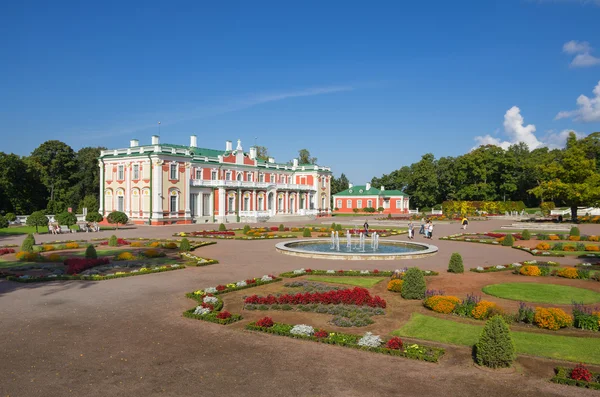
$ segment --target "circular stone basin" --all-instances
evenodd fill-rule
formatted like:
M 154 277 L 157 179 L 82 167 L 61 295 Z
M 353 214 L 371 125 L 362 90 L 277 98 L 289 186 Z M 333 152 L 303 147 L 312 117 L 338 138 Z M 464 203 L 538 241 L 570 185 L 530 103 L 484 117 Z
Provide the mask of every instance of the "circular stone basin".
M 497 297 L 512 300 L 541 303 L 570 304 L 574 301 L 588 304 L 600 302 L 600 293 L 591 290 L 561 285 L 525 282 L 521 283 L 510 283 L 494 284 L 486 286 L 482 289 L 484 293 Z
M 339 251 L 332 248 L 331 240 L 325 239 L 313 239 L 309 240 L 298 240 L 279 243 L 276 246 L 277 251 L 286 254 L 311 258 L 326 259 L 359 260 L 383 260 L 412 259 L 434 255 L 438 250 L 437 246 L 421 243 L 394 241 L 380 241 L 376 250 L 372 250 L 370 240 L 365 241 L 365 245 L 364 250 L 358 248 L 358 242 L 353 243 L 352 248 L 349 250 L 345 242 L 340 241 Z

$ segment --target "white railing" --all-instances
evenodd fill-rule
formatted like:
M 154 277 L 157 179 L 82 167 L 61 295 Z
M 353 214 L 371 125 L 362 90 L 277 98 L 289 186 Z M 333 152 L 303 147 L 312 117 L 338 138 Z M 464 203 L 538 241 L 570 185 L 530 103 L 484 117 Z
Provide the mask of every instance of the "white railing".
M 570 209 L 563 209 L 565 210 L 558 209 L 554 209 L 550 211 L 550 215 L 566 215 L 571 213 Z
M 272 188 L 279 189 L 302 190 L 314 190 L 314 187 L 311 185 L 295 184 L 279 184 L 263 182 L 244 181 L 226 180 L 207 180 L 191 179 L 190 182 L 191 186 L 210 186 L 214 187 L 217 186 L 230 187 L 253 188 L 259 188 L 263 189 Z
M 24 224 L 26 224 L 27 219 L 30 215 L 17 215 L 16 218 L 15 223 Z M 85 220 L 85 215 L 83 214 L 76 214 L 77 222 L 84 222 Z M 56 220 L 55 215 L 46 215 L 50 223 L 52 223 L 56 222 Z
M 443 215 L 443 210 L 438 210 L 432 209 L 431 214 L 434 215 Z
M 409 208 L 408 213 L 411 214 L 419 214 L 419 210 L 418 209 L 414 210 L 410 210 Z

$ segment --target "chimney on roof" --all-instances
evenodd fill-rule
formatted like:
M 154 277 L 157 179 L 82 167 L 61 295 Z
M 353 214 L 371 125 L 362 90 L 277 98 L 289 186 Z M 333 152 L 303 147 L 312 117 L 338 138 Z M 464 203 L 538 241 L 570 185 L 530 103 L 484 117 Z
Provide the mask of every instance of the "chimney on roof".
M 249 150 L 249 156 L 252 160 L 256 159 L 257 155 L 257 148 L 253 146 Z
M 158 145 L 160 141 L 159 136 L 157 135 L 153 135 L 152 138 L 152 145 Z
M 385 191 L 385 186 L 382 185 L 380 190 L 383 191 Z
M 131 139 L 130 142 L 130 147 L 135 147 L 139 146 L 139 141 L 136 139 Z
M 268 160 L 269 163 L 275 163 L 275 159 L 273 157 L 269 157 Z
M 229 152 L 232 151 L 232 141 L 228 141 L 230 140 L 226 141 L 226 146 L 225 151 Z
M 197 147 L 197 136 L 195 135 L 191 135 L 190 138 L 190 147 Z
M 370 191 L 371 185 L 368 181 L 366 184 L 366 188 L 367 192 L 369 189 Z
M 296 168 L 298 167 L 299 163 L 298 159 L 296 158 L 294 158 L 293 161 L 293 167 Z
M 354 184 L 350 183 L 348 184 L 349 188 L 352 188 L 354 186 L 352 185 Z

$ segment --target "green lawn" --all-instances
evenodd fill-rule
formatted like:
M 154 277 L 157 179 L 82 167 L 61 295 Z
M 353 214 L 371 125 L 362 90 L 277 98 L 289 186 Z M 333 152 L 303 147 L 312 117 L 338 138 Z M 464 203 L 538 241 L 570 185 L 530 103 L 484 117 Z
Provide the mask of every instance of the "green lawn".
M 382 281 L 384 279 L 381 277 L 361 277 L 351 276 L 347 277 L 343 276 L 335 276 L 331 277 L 323 276 L 307 276 L 306 279 L 311 281 L 322 282 L 335 283 L 362 287 L 369 288 Z
M 0 236 L 7 236 L 20 235 L 32 233 L 32 234 L 36 234 L 36 230 L 35 226 L 14 226 L 6 228 L 0 228 Z M 48 227 L 44 226 L 38 227 L 39 234 L 48 234 Z M 114 230 L 114 227 L 106 226 L 101 226 L 100 229 L 103 230 Z M 72 230 L 79 231 L 79 225 L 73 225 L 69 228 Z M 68 233 L 64 236 L 69 235 Z
M 528 229 L 531 234 L 563 234 L 567 235 L 569 234 L 569 230 L 542 230 Z M 497 229 L 492 231 L 492 233 L 518 233 L 518 234 L 522 233 L 524 229 Z
M 522 283 L 507 283 L 487 285 L 482 289 L 484 293 L 501 298 L 520 301 L 543 303 L 569 304 L 574 301 L 588 304 L 600 302 L 600 294 L 591 290 L 561 285 L 545 284 L 524 282 Z
M 518 353 L 576 362 L 583 362 L 593 364 L 600 364 L 600 338 L 579 337 L 523 332 L 511 332 Z M 459 323 L 451 320 L 446 320 L 414 313 L 408 323 L 401 328 L 393 332 L 393 335 L 409 337 L 459 345 L 472 346 L 477 342 L 483 326 Z

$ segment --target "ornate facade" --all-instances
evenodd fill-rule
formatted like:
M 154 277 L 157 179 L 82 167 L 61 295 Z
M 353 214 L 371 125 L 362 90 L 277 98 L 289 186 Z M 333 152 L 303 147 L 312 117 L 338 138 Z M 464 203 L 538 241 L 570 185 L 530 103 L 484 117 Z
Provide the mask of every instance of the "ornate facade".
M 197 136 L 191 136 L 189 146 L 166 144 L 161 144 L 158 136 L 152 136 L 152 145 L 140 146 L 138 140 L 131 140 L 129 148 L 102 151 L 99 159 L 100 173 L 100 213 L 105 216 L 114 211 L 124 211 L 133 223 L 154 225 L 217 222 L 253 221 L 266 220 L 276 215 L 320 215 L 330 214 L 330 184 L 332 175 L 330 168 L 309 164 L 299 164 L 296 158 L 289 164 L 276 163 L 272 157 L 266 161 L 257 158 L 256 147 L 245 153 L 239 140 L 234 150 L 231 141 L 226 141 L 225 150 L 204 149 L 197 147 Z
M 386 190 L 382 185 L 380 189 L 372 187 L 370 183 L 365 184 L 367 185 L 355 186 L 350 185 L 348 189 L 333 195 L 334 207 L 337 213 L 353 213 L 355 209 L 362 213 L 364 208 L 374 208 L 375 210 L 382 209 L 381 213 L 386 214 L 405 214 L 409 213 L 409 207 L 410 197 L 402 191 L 394 190 Z

